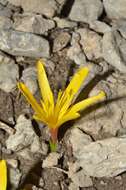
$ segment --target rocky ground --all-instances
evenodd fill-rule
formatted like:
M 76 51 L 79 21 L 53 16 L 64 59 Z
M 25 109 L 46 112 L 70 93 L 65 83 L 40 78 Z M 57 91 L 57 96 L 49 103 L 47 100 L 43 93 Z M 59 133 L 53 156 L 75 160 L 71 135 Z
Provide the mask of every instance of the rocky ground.
M 23 188 L 35 190 L 126 190 L 126 88 L 126 0 L 23 0 L 0 0 L 0 159 L 7 159 L 8 169 L 8 190 L 24 189 Z M 82 115 L 82 117 L 75 122 L 70 122 L 61 127 L 59 134 L 59 145 L 57 153 L 50 153 L 48 144 L 49 136 L 48 129 L 41 123 L 35 122 L 32 118 L 33 111 L 19 92 L 17 88 L 17 81 L 21 80 L 25 83 L 36 97 L 40 99 L 36 73 L 36 60 L 42 57 L 45 62 L 49 80 L 56 98 L 57 93 L 60 88 L 64 89 L 75 71 L 80 67 L 90 64 L 91 70 L 90 74 L 81 91 L 80 99 L 85 97 L 89 94 L 95 94 L 97 90 L 102 89 L 107 93 L 107 100 L 103 103 L 87 110 Z

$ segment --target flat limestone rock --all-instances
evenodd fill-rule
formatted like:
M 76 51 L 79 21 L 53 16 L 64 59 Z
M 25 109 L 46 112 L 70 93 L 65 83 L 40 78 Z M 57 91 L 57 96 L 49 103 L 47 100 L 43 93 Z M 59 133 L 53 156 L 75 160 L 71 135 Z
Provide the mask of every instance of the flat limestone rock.
M 0 49 L 5 52 L 12 55 L 17 56 L 23 56 L 36 58 L 41 57 L 48 57 L 49 55 L 49 44 L 47 40 L 34 34 L 29 33 L 25 32 L 21 32 L 12 30 L 8 30 L 0 29 Z
M 94 21 L 90 22 L 90 28 L 99 33 L 103 33 L 111 31 L 111 27 L 107 24 L 104 22 L 96 20 L 97 21 Z
M 55 0 L 7 0 L 11 3 L 16 6 L 21 6 L 25 12 L 39 13 L 44 15 L 48 17 L 53 17 L 55 12 L 57 8 L 57 5 Z
M 16 130 L 15 134 L 10 135 L 6 142 L 7 149 L 14 151 L 20 151 L 28 147 L 29 146 L 31 146 L 30 150 L 34 153 L 37 152 L 41 151 L 41 145 L 39 141 L 39 139 L 35 132 L 34 131 L 33 127 L 32 126 L 31 120 L 25 118 L 24 115 L 20 115 L 17 120 L 17 124 L 15 126 L 15 130 Z M 36 146 L 33 146 L 34 142 Z
M 24 68 L 23 74 L 21 79 L 26 85 L 28 87 L 32 94 L 35 94 L 36 93 L 38 89 L 37 78 L 37 72 L 35 67 L 29 67 L 25 69 Z
M 1 52 L 0 53 L 0 89 L 1 89 L 6 92 L 8 93 L 13 91 L 15 88 L 17 84 L 17 80 L 19 77 L 19 71 L 18 67 L 15 63 L 13 59 Z
M 79 29 L 76 31 L 80 34 L 81 38 L 80 43 L 82 47 L 85 54 L 89 60 L 97 59 L 101 57 L 102 57 L 102 37 L 95 32 L 85 28 L 83 29 Z
M 90 21 L 97 20 L 97 19 L 101 14 L 103 9 L 103 5 L 100 0 L 75 0 L 71 10 L 69 16 L 70 19 L 76 21 L 89 23 Z
M 102 45 L 103 51 L 103 57 L 109 64 L 113 66 L 121 72 L 124 73 L 126 73 L 126 64 L 124 58 L 126 59 L 126 54 L 123 53 L 125 52 L 121 52 L 124 48 L 124 44 L 126 49 L 126 40 L 120 38 L 122 37 L 116 32 L 114 32 L 110 31 L 112 32 L 107 32 L 104 34 L 102 43 L 104 44 Z M 122 50 L 122 45 L 123 45 L 123 49 Z M 123 40 L 123 44 L 122 43 Z
M 14 26 L 13 26 L 15 30 L 25 32 L 30 32 L 36 34 L 45 34 L 50 30 L 55 27 L 55 25 L 54 21 L 49 19 L 45 19 L 45 18 L 41 16 L 43 15 L 39 15 L 28 13 L 30 14 L 26 13 L 28 14 L 19 14 L 15 15 L 14 20 Z
M 118 19 L 125 19 L 126 17 L 126 0 L 103 0 L 103 2 L 105 9 L 106 12 L 108 17 L 113 20 Z
M 92 142 L 89 144 L 84 146 L 79 150 L 77 154 L 76 155 L 73 151 L 75 157 L 77 158 L 77 163 L 81 168 L 82 166 L 84 173 L 85 171 L 85 175 L 96 177 L 112 177 L 117 175 L 125 171 L 126 171 L 126 136 L 122 136 L 118 138 L 114 137 L 103 140 L 94 142 Z

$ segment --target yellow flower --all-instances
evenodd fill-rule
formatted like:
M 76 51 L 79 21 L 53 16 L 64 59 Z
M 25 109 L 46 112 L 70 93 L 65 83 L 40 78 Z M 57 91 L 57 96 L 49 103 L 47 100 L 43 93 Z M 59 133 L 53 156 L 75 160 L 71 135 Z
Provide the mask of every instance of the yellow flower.
M 105 98 L 105 94 L 102 90 L 98 95 L 91 97 L 90 97 L 73 105 L 73 102 L 80 88 L 88 74 L 89 70 L 88 67 L 84 67 L 79 69 L 75 75 L 73 77 L 71 81 L 65 90 L 66 91 L 59 91 L 57 100 L 55 103 L 54 98 L 54 97 L 50 87 L 44 67 L 44 64 L 42 60 L 39 60 L 37 63 L 38 80 L 42 97 L 39 104 L 36 100 L 24 83 L 20 82 L 18 83 L 18 87 L 23 94 L 26 98 L 29 103 L 32 107 L 35 112 L 33 116 L 33 118 L 40 121 L 44 123 L 49 127 L 51 136 L 52 143 L 56 143 L 57 139 L 57 135 L 58 129 L 62 124 L 70 120 L 76 119 L 81 116 L 79 112 L 85 109 L 91 105 Z
M 6 161 L 5 160 L 1 160 L 0 163 L 0 190 L 6 190 L 7 186 L 7 170 Z

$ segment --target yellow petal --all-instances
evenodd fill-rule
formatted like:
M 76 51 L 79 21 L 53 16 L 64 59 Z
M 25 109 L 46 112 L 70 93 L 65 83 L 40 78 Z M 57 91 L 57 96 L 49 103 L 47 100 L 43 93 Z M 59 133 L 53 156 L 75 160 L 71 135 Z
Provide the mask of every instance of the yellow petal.
M 42 118 L 44 118 L 44 113 L 40 105 L 39 105 L 34 97 L 30 91 L 25 85 L 24 83 L 20 82 L 18 83 L 18 87 L 29 103 L 32 107 L 33 109 L 36 113 L 36 114 L 41 115 Z
M 80 117 L 80 114 L 78 113 L 68 113 L 62 117 L 58 122 L 56 126 L 56 128 L 59 127 L 64 123 L 68 121 L 76 119 Z
M 73 99 L 79 90 L 81 86 L 88 74 L 89 70 L 87 67 L 82 67 L 84 68 L 79 69 L 75 75 L 73 77 L 65 91 L 62 96 L 60 100 L 59 107 L 60 105 L 59 119 L 63 116 L 71 104 Z
M 44 118 L 40 115 L 34 114 L 33 117 L 33 119 L 37 120 L 41 122 L 42 122 L 47 125 L 46 119 Z
M 52 111 L 53 113 L 54 103 L 54 99 L 53 94 L 50 87 L 46 74 L 44 67 L 44 62 L 41 60 L 40 59 L 37 63 L 38 79 L 39 84 L 42 96 L 44 102 L 47 107 L 51 105 Z
M 59 114 L 58 119 L 61 119 L 63 116 L 67 111 L 71 103 L 71 96 L 68 94 L 66 97 L 66 99 L 60 110 Z
M 6 161 L 5 160 L 1 160 L 0 163 L 0 190 L 6 190 L 7 186 L 7 170 Z
M 79 102 L 79 103 L 76 104 L 72 106 L 72 107 L 70 112 L 74 113 L 72 112 L 77 112 L 87 108 L 88 107 L 94 104 L 94 103 L 98 103 L 97 102 L 104 99 L 105 97 L 105 92 L 103 91 L 101 91 L 98 95 L 91 97 Z
M 70 94 L 72 100 L 80 88 L 82 84 L 86 78 L 88 74 L 89 70 L 88 67 L 82 67 L 84 68 L 80 68 L 77 72 L 77 74 L 76 72 L 69 84 L 65 91 L 66 95 L 69 94 Z

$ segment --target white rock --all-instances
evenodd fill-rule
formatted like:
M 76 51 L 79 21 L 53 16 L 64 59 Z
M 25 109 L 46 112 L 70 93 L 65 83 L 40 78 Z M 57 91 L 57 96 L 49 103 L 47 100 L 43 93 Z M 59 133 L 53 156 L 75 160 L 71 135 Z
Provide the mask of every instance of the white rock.
M 18 77 L 19 79 L 19 74 L 18 67 L 15 63 L 14 60 L 2 53 L 0 53 L 0 89 L 1 89 L 6 92 L 8 93 L 12 91 L 16 87 L 17 81 Z
M 72 20 L 79 21 L 88 23 L 89 22 L 95 20 L 99 19 L 98 18 L 101 14 L 103 9 L 103 5 L 100 0 L 78 0 L 74 1 L 74 3 L 70 12 L 69 17 Z
M 42 167 L 44 168 L 48 167 L 46 168 L 56 166 L 58 163 L 58 159 L 60 158 L 60 154 L 55 152 L 53 152 L 51 153 L 47 156 L 45 160 L 43 160 Z

